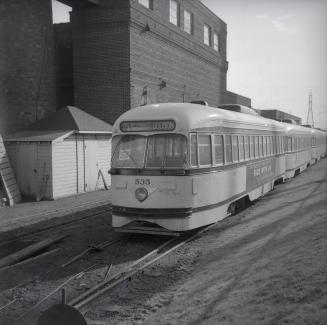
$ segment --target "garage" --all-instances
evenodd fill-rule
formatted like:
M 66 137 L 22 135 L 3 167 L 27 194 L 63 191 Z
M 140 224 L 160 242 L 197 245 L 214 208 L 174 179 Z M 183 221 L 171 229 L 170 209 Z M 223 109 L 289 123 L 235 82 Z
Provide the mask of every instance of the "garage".
M 42 120 L 38 121 L 23 131 L 7 136 L 4 140 L 8 155 L 17 180 L 18 186 L 23 196 L 38 200 L 47 199 L 56 199 L 61 197 L 103 189 L 108 189 L 110 185 L 110 176 L 108 172 L 110 168 L 112 127 L 111 125 L 75 107 L 68 106 Z

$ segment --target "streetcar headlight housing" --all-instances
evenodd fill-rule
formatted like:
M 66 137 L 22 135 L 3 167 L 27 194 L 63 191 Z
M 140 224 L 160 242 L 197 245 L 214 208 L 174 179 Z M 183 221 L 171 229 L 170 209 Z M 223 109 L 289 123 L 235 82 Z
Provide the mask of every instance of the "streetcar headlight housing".
M 146 188 L 140 188 L 136 189 L 135 193 L 135 197 L 141 202 L 142 202 L 147 199 L 148 195 L 148 192 Z

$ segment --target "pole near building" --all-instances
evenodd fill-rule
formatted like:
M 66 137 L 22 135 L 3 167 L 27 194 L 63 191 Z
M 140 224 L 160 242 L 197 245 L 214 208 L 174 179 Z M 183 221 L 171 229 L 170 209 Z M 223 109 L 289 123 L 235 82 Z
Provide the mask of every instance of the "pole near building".
M 314 126 L 313 109 L 312 104 L 312 91 L 310 91 L 309 96 L 309 104 L 308 108 L 307 119 L 306 123 L 307 125 L 311 125 L 313 128 Z M 308 122 L 311 116 L 312 124 Z

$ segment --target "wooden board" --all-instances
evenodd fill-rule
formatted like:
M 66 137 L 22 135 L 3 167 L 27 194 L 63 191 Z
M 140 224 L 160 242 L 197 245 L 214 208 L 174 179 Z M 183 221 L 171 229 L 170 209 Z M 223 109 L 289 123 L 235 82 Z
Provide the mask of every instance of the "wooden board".
M 0 193 L 2 194 L 0 198 L 0 208 L 2 205 L 2 200 L 4 196 L 11 207 L 16 203 L 20 202 L 21 198 L 20 192 L 11 166 L 9 161 L 3 141 L 1 134 L 0 137 Z

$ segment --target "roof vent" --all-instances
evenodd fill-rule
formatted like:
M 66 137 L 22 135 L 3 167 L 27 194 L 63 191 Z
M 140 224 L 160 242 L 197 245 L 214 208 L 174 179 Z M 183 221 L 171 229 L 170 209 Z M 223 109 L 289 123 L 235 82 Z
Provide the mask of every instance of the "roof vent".
M 209 106 L 207 101 L 201 100 L 197 100 L 199 101 L 193 101 L 189 102 L 192 104 L 196 104 L 205 106 Z
M 259 115 L 255 109 L 248 107 L 236 104 L 222 104 L 218 106 L 218 108 L 235 112 L 237 112 L 251 115 L 255 115 L 257 116 Z

